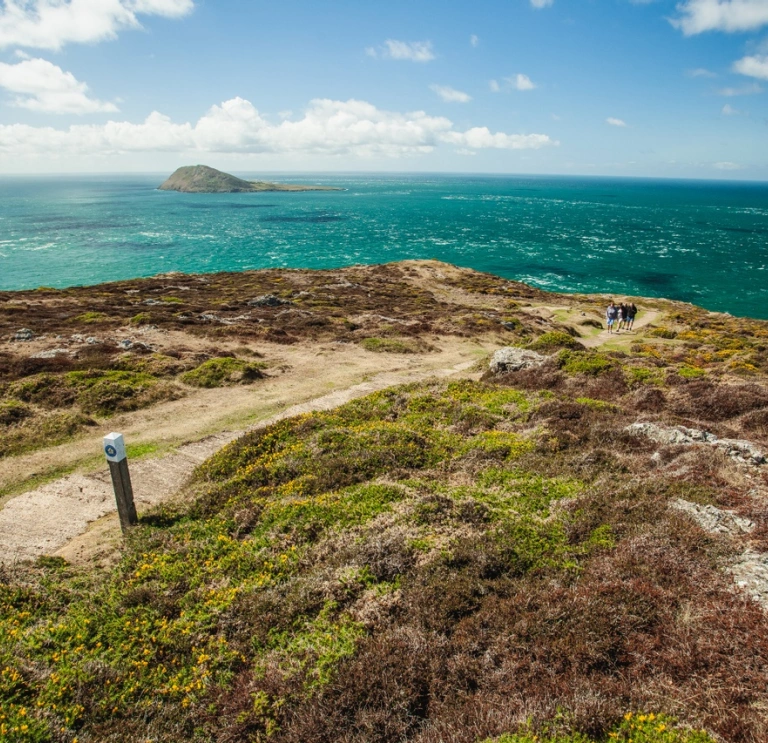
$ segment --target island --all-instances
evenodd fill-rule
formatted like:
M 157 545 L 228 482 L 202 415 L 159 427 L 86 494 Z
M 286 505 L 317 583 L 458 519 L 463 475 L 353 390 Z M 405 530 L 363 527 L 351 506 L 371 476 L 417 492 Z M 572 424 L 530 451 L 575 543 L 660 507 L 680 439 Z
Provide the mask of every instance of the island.
M 342 188 L 328 186 L 274 183 L 262 181 L 247 181 L 205 165 L 183 166 L 176 170 L 163 184 L 159 186 L 159 190 L 172 191 L 187 193 L 232 193 L 267 192 L 342 191 Z

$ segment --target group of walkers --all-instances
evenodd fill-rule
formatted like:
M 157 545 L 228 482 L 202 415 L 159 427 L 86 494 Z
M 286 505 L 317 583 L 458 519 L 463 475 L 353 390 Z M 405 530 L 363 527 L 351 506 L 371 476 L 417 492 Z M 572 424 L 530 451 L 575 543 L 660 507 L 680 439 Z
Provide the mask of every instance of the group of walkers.
M 638 310 L 634 303 L 628 304 L 622 303 L 616 306 L 612 299 L 606 311 L 606 318 L 609 333 L 613 333 L 615 327 L 615 332 L 619 332 L 623 329 L 630 331 L 632 330 L 635 318 Z

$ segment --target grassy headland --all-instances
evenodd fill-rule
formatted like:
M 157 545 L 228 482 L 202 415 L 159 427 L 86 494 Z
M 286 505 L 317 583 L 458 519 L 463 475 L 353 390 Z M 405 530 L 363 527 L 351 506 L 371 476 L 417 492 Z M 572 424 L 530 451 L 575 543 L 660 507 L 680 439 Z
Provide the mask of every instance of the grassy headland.
M 743 465 L 713 447 L 659 444 L 626 431 L 637 420 L 704 429 L 721 438 L 743 437 L 768 449 L 768 325 L 659 300 L 641 303 L 654 322 L 632 335 L 604 338 L 598 327 L 602 298 L 551 295 L 505 280 L 434 263 L 409 263 L 331 272 L 280 271 L 158 278 L 89 288 L 0 294 L 0 333 L 17 332 L 21 313 L 34 339 L 6 344 L 0 357 L 5 408 L 28 411 L 8 416 L 4 436 L 36 445 L 25 433 L 56 415 L 100 417 L 212 384 L 255 384 L 271 368 L 264 342 L 359 344 L 375 353 L 427 353 L 445 338 L 467 335 L 530 348 L 548 356 L 542 367 L 472 380 L 410 384 L 392 388 L 328 411 L 292 418 L 241 437 L 199 467 L 182 500 L 143 515 L 116 565 L 103 571 L 50 558 L 1 569 L 0 582 L 0 732 L 8 741 L 299 741 L 563 743 L 692 743 L 765 741 L 768 736 L 768 623 L 762 607 L 735 588 L 724 567 L 741 551 L 768 552 L 767 468 Z M 705 531 L 676 505 L 682 502 L 736 513 L 756 525 L 742 541 Z M 96 342 L 72 341 L 73 354 L 39 357 L 38 345 L 59 343 L 85 329 Z M 155 348 L 138 347 L 135 328 L 148 328 Z

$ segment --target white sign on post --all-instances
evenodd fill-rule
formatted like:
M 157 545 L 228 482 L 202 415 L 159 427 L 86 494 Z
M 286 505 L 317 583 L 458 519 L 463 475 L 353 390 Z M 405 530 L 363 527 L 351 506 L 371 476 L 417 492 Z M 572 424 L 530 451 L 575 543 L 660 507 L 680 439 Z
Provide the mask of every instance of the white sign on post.
M 113 432 L 103 438 L 104 450 L 107 460 L 111 462 L 119 462 L 127 458 L 124 439 L 122 434 Z

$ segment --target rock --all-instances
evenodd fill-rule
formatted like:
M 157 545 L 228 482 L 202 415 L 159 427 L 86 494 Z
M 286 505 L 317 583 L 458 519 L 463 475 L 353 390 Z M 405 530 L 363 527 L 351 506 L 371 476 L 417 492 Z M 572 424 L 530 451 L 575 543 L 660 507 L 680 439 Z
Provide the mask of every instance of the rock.
M 732 439 L 719 439 L 713 442 L 714 446 L 722 450 L 731 458 L 744 463 L 754 465 L 763 465 L 766 461 L 766 457 L 764 453 L 749 441 Z
M 733 439 L 719 439 L 711 433 L 696 429 L 691 429 L 683 426 L 669 427 L 647 422 L 637 422 L 627 427 L 625 431 L 633 435 L 645 436 L 659 445 L 694 445 L 699 444 L 711 446 L 720 449 L 730 458 L 741 463 L 756 466 L 760 466 L 768 461 L 764 452 L 749 441 Z
M 751 520 L 740 516 L 729 510 L 722 510 L 710 505 L 702 505 L 678 499 L 671 503 L 672 507 L 688 514 L 706 531 L 710 533 L 725 534 L 732 536 L 749 533 L 754 529 L 755 525 Z
M 67 349 L 61 348 L 47 349 L 31 356 L 30 358 L 37 359 L 46 359 L 55 358 L 59 356 L 70 356 L 71 352 Z
M 35 334 L 32 330 L 27 328 L 24 328 L 19 330 L 13 335 L 12 340 L 14 341 L 23 342 L 30 341 L 34 338 Z
M 673 427 L 667 427 L 648 422 L 639 422 L 630 425 L 625 429 L 629 434 L 644 436 L 659 444 L 666 445 L 683 445 L 695 443 L 707 443 L 717 440 L 714 435 L 695 429 L 689 429 L 683 426 Z
M 540 367 L 546 361 L 547 357 L 530 350 L 513 347 L 505 347 L 498 350 L 494 353 L 490 363 L 490 371 L 497 374 L 505 372 L 518 371 L 523 369 Z
M 768 609 L 768 555 L 747 549 L 734 560 L 729 570 L 739 588 L 764 607 Z
M 250 306 L 263 306 L 274 307 L 292 304 L 289 300 L 282 299 L 272 294 L 268 294 L 251 300 L 246 303 Z
M 133 341 L 132 341 L 128 339 L 123 339 L 117 344 L 119 348 L 123 349 L 124 350 L 130 350 L 133 346 L 134 345 Z

